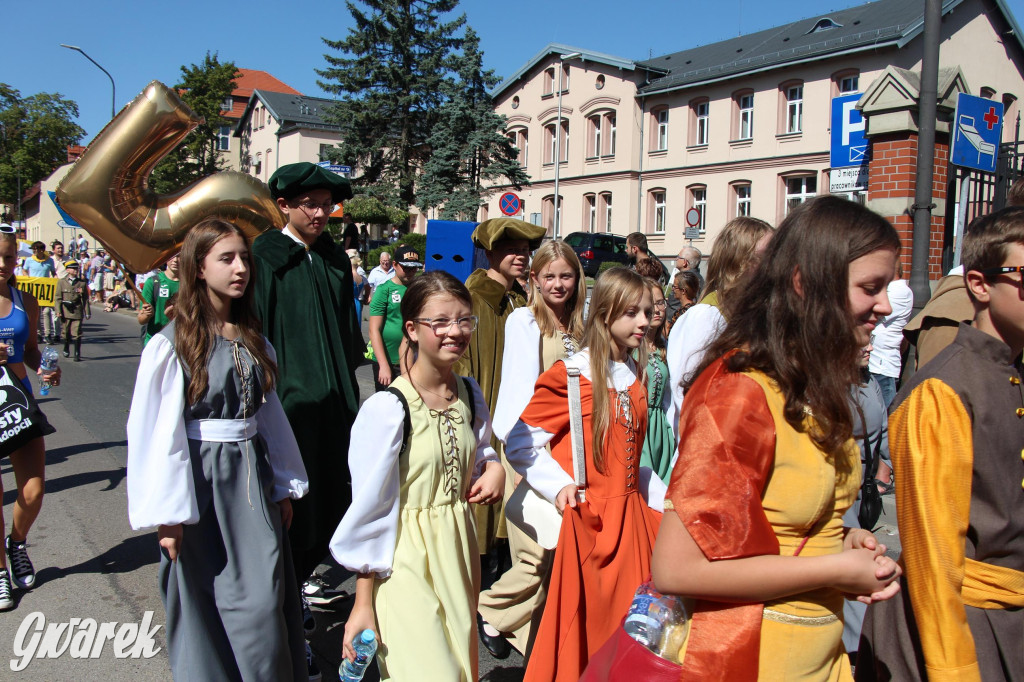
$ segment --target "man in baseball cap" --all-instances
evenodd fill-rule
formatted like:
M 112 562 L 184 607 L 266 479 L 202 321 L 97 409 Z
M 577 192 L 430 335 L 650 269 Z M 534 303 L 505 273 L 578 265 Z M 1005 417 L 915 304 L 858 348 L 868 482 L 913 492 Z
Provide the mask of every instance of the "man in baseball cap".
M 386 389 L 401 372 L 401 364 L 405 354 L 404 325 L 400 308 L 407 287 L 424 266 L 421 256 L 414 248 L 401 244 L 396 247 L 393 257 L 394 275 L 377 287 L 370 302 L 369 323 L 369 336 L 374 355 L 374 374 L 375 390 L 380 391 Z

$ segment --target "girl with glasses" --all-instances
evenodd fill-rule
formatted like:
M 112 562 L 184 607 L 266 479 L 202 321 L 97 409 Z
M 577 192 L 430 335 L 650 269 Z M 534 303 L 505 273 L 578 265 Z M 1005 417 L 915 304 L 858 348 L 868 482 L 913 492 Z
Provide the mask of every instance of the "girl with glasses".
M 452 367 L 465 351 L 476 324 L 466 286 L 446 272 L 434 271 L 412 280 L 401 302 L 404 338 L 412 351 L 407 371 L 363 404 L 352 428 L 349 456 L 354 499 L 329 544 L 337 563 L 358 574 L 354 606 L 344 628 L 344 657 L 355 659 L 352 641 L 368 628 L 378 634 L 377 660 L 382 680 L 433 679 L 477 681 L 478 657 L 474 610 L 480 585 L 479 557 L 472 504 L 491 504 L 501 499 L 505 475 L 491 444 L 490 416 L 476 381 L 454 374 Z
M 532 397 L 537 378 L 557 361 L 565 359 L 578 351 L 583 328 L 583 312 L 586 295 L 586 281 L 582 266 L 572 247 L 561 241 L 552 241 L 544 244 L 535 252 L 530 270 L 529 306 L 512 311 L 505 324 L 505 336 L 500 387 L 494 415 L 495 435 L 503 443 Z M 543 611 L 545 590 L 544 585 L 551 554 L 513 524 L 506 524 L 513 564 L 480 598 L 481 638 L 491 654 L 502 659 L 509 654 L 508 644 L 498 633 L 509 633 L 519 651 L 528 656 L 528 644 Z M 520 477 L 506 464 L 505 499 L 512 494 Z

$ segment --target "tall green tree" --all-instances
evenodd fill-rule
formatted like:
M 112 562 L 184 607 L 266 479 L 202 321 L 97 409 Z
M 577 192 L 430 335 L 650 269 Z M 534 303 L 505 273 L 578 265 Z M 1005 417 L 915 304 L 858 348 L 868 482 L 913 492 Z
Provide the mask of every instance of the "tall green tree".
M 451 219 L 474 220 L 489 186 L 497 184 L 511 185 L 519 190 L 530 178 L 518 164 L 516 148 L 504 133 L 506 117 L 495 113 L 489 91 L 501 80 L 490 70 L 484 70 L 479 38 L 471 28 L 466 29 L 462 52 L 452 60 L 455 77 L 444 84 L 446 99 L 439 112 L 438 120 L 428 141 L 432 153 L 424 165 L 418 193 L 418 206 L 424 211 L 431 207 L 442 206 L 442 216 Z
M 338 161 L 359 167 L 359 174 L 354 183 L 365 193 L 375 194 L 386 203 L 406 206 L 415 204 L 416 176 L 429 157 L 428 141 L 442 103 L 444 79 L 450 73 L 452 54 L 461 45 L 457 33 L 465 22 L 465 15 L 446 22 L 441 19 L 456 8 L 459 0 L 361 0 L 359 7 L 352 1 L 345 2 L 355 22 L 344 40 L 323 39 L 326 45 L 342 55 L 325 54 L 327 68 L 317 70 L 321 88 L 342 98 L 325 117 L 340 125 L 343 141 L 332 157 Z
M 19 177 L 22 193 L 35 183 L 45 178 L 57 168 L 67 162 L 67 147 L 79 143 L 85 132 L 74 120 L 78 115 L 78 105 L 56 93 L 41 93 L 23 98 L 19 91 L 4 83 L 0 83 L 0 204 L 17 205 Z
M 217 54 L 207 53 L 201 64 L 180 67 L 182 79 L 175 86 L 184 102 L 206 120 L 189 134 L 182 143 L 163 159 L 152 172 L 149 183 L 156 192 L 163 194 L 177 191 L 207 176 L 225 169 L 227 164 L 218 157 L 218 139 L 221 126 L 231 125 L 232 121 L 224 117 L 222 105 L 236 87 L 235 80 L 237 69 L 233 61 L 220 62 Z

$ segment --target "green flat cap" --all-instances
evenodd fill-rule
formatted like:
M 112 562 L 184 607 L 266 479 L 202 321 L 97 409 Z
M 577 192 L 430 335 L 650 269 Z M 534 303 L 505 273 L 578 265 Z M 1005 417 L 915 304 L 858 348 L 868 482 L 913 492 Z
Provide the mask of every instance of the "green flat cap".
M 282 198 L 289 200 L 311 190 L 318 189 L 325 189 L 331 192 L 332 200 L 337 203 L 350 199 L 353 195 L 349 180 L 335 173 L 326 170 L 312 163 L 306 162 L 300 162 L 280 167 L 271 177 L 268 183 L 273 199 Z
M 478 225 L 472 234 L 474 244 L 486 250 L 491 250 L 497 242 L 504 240 L 521 239 L 529 240 L 530 249 L 534 250 L 539 247 L 546 232 L 545 228 L 517 219 L 504 217 L 486 220 Z

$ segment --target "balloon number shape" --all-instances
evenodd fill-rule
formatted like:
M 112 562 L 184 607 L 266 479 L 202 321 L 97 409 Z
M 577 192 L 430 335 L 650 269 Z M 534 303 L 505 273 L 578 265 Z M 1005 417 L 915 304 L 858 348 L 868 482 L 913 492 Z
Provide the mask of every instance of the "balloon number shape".
M 103 129 L 59 185 L 57 195 L 60 205 L 119 261 L 135 272 L 148 272 L 167 260 L 178 251 L 189 229 L 208 217 L 219 217 L 240 227 L 250 240 L 269 228 L 283 226 L 284 218 L 264 183 L 245 173 L 226 171 L 209 176 L 176 193 L 160 195 L 148 188 L 147 179 L 156 164 L 202 121 L 181 99 L 176 92 L 158 81 L 153 81 Z

